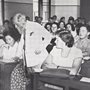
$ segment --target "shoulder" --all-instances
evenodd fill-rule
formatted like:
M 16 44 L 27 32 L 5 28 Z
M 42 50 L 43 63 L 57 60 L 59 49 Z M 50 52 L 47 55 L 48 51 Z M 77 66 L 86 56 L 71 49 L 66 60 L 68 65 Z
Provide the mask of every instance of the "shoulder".
M 27 20 L 26 23 L 26 25 L 37 25 L 33 27 L 40 26 L 42 26 L 36 22 L 30 21 Z
M 90 39 L 87 39 L 87 42 L 90 46 Z
M 57 49 L 55 45 L 50 53 L 52 55 L 58 54 L 58 51 L 60 54 L 61 49 Z
M 4 50 L 8 49 L 9 45 L 7 44 L 2 44 L 0 47 L 0 49 L 4 49 L 2 50 L 6 49 Z
M 18 46 L 19 44 L 19 42 L 15 42 L 14 46 Z
M 75 55 L 75 56 L 82 57 L 82 51 L 78 48 L 74 46 L 73 45 L 72 50 Z
M 78 48 L 74 46 L 72 47 L 72 51 L 77 52 L 81 52 L 79 53 L 83 52 Z

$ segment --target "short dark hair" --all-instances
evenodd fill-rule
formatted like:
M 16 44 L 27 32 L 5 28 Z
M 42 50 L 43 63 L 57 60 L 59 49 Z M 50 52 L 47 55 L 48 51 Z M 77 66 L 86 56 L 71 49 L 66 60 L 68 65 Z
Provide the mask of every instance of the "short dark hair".
M 4 20 L 3 24 L 7 23 L 8 24 L 11 22 L 8 20 Z
M 65 19 L 65 18 L 64 16 L 60 18 L 60 22 L 63 20 L 61 19 Z
M 47 29 L 47 25 L 50 25 L 51 28 L 51 23 L 46 23 L 44 27 Z
M 6 28 L 3 33 L 3 34 L 5 42 L 6 42 L 5 38 L 8 34 L 9 35 L 16 41 L 19 41 L 21 36 L 21 35 L 15 27 L 11 28 L 10 26 L 8 30 Z
M 74 39 L 70 31 L 66 30 L 67 29 L 64 29 L 57 31 L 56 34 L 57 35 L 64 41 L 68 48 L 69 46 L 69 48 L 72 47 L 74 44 Z
M 61 21 L 57 24 L 61 25 L 59 24 L 62 22 L 64 25 L 65 28 L 65 22 L 63 21 Z
M 82 23 L 79 29 L 78 34 L 80 33 L 80 28 L 82 27 L 86 27 L 86 28 L 89 33 L 89 30 L 88 25 L 84 25 Z

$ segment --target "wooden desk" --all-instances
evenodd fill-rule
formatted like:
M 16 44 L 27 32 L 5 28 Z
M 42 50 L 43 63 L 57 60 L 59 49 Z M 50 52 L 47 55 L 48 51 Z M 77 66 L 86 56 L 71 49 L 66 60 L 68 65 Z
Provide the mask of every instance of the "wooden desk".
M 55 89 L 51 89 L 43 86 L 47 83 L 48 84 L 54 85 L 60 87 L 64 88 L 62 89 L 65 90 L 90 90 L 90 83 L 81 82 L 77 79 L 71 79 L 73 78 L 69 79 L 71 78 L 67 79 L 63 79 L 58 77 L 52 77 L 42 76 L 38 73 L 35 73 L 33 76 L 33 90 L 57 90 Z
M 0 62 L 0 90 L 10 90 L 10 79 L 11 73 L 14 68 L 17 64 L 18 63 L 10 63 Z

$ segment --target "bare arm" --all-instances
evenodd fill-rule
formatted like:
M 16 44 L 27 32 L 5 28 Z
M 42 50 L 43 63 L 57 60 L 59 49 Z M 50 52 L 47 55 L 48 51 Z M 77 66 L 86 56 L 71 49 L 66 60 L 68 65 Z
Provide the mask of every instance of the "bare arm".
M 76 58 L 73 63 L 72 67 L 70 71 L 70 74 L 75 75 L 77 74 L 82 62 L 82 58 Z
M 53 56 L 50 54 L 49 54 L 43 63 L 42 66 L 43 69 L 52 68 L 57 68 L 57 64 L 56 66 L 53 62 Z

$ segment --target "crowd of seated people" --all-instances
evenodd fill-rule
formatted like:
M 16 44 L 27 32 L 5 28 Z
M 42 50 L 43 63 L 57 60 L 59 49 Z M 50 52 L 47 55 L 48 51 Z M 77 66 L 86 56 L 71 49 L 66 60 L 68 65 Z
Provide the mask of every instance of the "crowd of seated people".
M 5 20 L 3 26 L 3 31 L 2 33 L 3 37 L 2 39 L 4 43 L 0 44 L 0 58 L 6 60 L 5 62 L 19 62 L 19 63 L 14 69 L 11 74 L 11 90 L 22 90 L 20 89 L 25 90 L 27 84 L 27 80 L 25 74 L 25 72 L 22 67 L 23 64 L 21 64 L 23 57 L 23 50 L 26 48 L 23 48 L 25 41 L 24 43 L 25 38 L 24 36 L 25 32 L 22 31 L 28 30 L 32 29 L 31 33 L 30 31 L 27 31 L 28 39 L 28 43 L 30 38 L 32 44 L 29 43 L 28 48 L 30 44 L 33 46 L 27 49 L 29 51 L 33 48 L 38 49 L 36 50 L 35 50 L 34 54 L 29 52 L 30 55 L 29 57 L 33 55 L 34 55 L 37 57 L 38 57 L 36 60 L 36 61 L 30 61 L 34 59 L 29 59 L 31 60 L 27 63 L 31 62 L 33 65 L 31 65 L 29 70 L 32 69 L 35 71 L 34 68 L 41 69 L 56 68 L 60 69 L 64 69 L 69 70 L 71 75 L 76 75 L 78 72 L 80 68 L 83 61 L 88 60 L 90 59 L 90 34 L 89 36 L 90 30 L 90 26 L 88 22 L 86 23 L 85 19 L 80 17 L 79 16 L 76 20 L 71 16 L 70 16 L 66 24 L 65 17 L 62 16 L 59 21 L 58 19 L 57 21 L 57 16 L 55 15 L 49 18 L 47 24 L 46 22 L 45 26 L 42 26 L 42 19 L 43 18 L 35 16 L 35 20 L 33 23 L 29 21 L 26 20 L 28 20 L 24 15 L 20 14 L 18 14 L 20 17 L 19 16 L 20 20 L 19 22 L 14 20 L 16 17 L 11 20 L 13 21 L 7 20 Z M 47 34 L 50 35 L 50 42 L 46 41 L 45 40 L 49 40 L 45 38 L 48 36 L 44 36 Z M 44 52 L 42 54 L 42 50 L 44 46 L 45 48 L 45 53 Z M 11 54 L 13 50 L 13 54 L 11 56 Z M 39 58 L 39 54 L 40 56 L 40 60 L 38 60 Z M 41 59 L 43 59 L 45 60 L 40 61 Z M 33 40 L 34 40 L 37 39 L 36 41 L 32 41 Z M 35 48 L 38 46 L 40 48 Z M 27 54 L 28 52 L 25 52 L 27 56 Z M 45 32 L 45 34 L 41 34 L 44 33 Z M 36 37 L 35 38 L 35 39 L 32 38 Z M 34 64 L 36 66 L 33 66 Z M 35 30 L 33 30 L 34 29 L 35 27 Z M 44 30 L 39 30 L 42 29 Z M 39 43 L 41 44 L 36 44 Z M 20 70 L 21 72 L 18 71 Z M 45 29 L 46 31 L 44 31 Z M 43 45 L 45 44 L 45 46 Z M 20 46 L 21 44 L 21 48 Z M 44 56 L 44 58 L 42 57 Z M 30 65 L 29 63 L 28 65 Z M 18 79 L 19 77 L 19 81 Z M 34 46 L 36 47 L 33 47 Z M 16 79 L 18 80 L 15 80 Z

